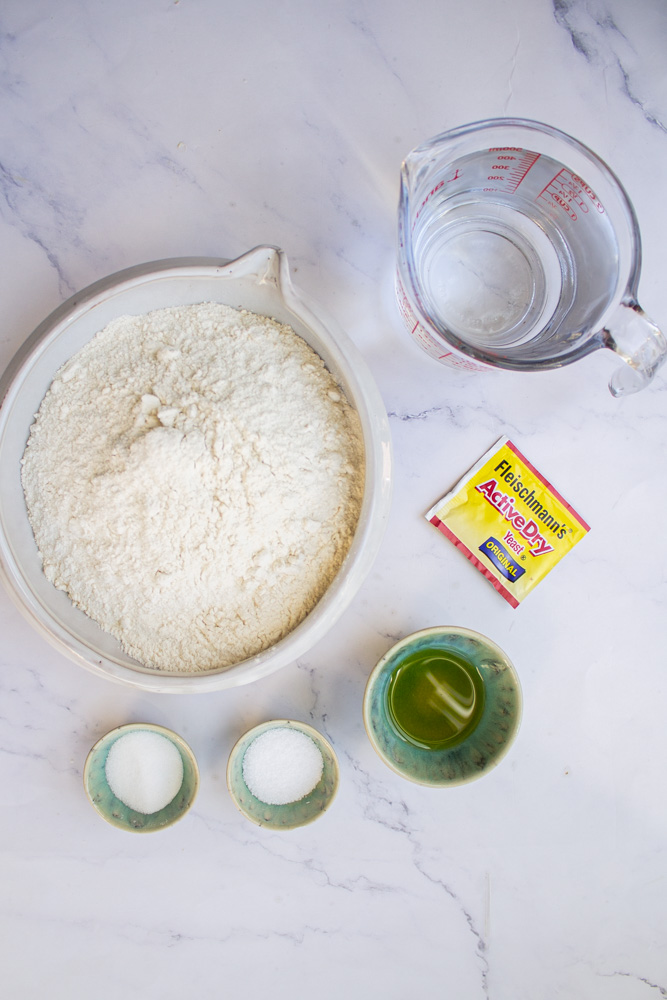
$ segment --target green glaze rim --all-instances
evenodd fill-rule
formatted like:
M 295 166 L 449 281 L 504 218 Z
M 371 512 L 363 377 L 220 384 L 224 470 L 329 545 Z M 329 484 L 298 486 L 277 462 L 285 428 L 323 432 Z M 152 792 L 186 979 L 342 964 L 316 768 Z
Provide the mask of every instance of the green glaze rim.
M 228 760 L 226 776 L 228 790 L 235 805 L 247 819 L 259 826 L 275 830 L 290 830 L 309 824 L 319 818 L 330 806 L 337 792 L 339 781 L 339 768 L 337 758 L 332 746 L 324 736 L 308 724 L 288 719 L 278 719 L 259 724 L 243 734 L 233 747 Z M 313 740 L 322 754 L 324 766 L 320 780 L 313 790 L 298 801 L 281 805 L 267 804 L 256 798 L 248 788 L 243 777 L 243 761 L 246 750 L 255 739 L 264 733 L 279 728 L 289 728 L 302 732 Z
M 142 833 L 153 832 L 167 828 L 182 818 L 194 802 L 199 786 L 199 771 L 196 759 L 190 747 L 178 734 L 162 726 L 150 723 L 128 723 L 111 730 L 98 740 L 88 753 L 83 772 L 83 783 L 87 797 L 100 816 L 110 824 L 125 831 Z M 128 733 L 141 731 L 152 732 L 167 738 L 178 750 L 183 763 L 183 780 L 179 793 L 162 809 L 152 814 L 144 814 L 132 809 L 115 796 L 107 782 L 105 769 L 108 755 L 115 741 Z
M 366 686 L 363 703 L 364 724 L 371 744 L 379 756 L 394 772 L 410 781 L 430 787 L 450 787 L 467 783 L 485 775 L 499 763 L 511 747 L 520 726 L 523 702 L 520 682 L 513 665 L 502 649 L 484 635 L 469 629 L 458 627 L 437 626 L 420 630 L 405 637 L 389 649 L 371 672 Z M 464 741 L 451 747 L 432 750 L 422 748 L 410 743 L 397 733 L 389 718 L 386 701 L 388 684 L 391 674 L 404 658 L 421 649 L 449 649 L 473 662 L 482 676 L 485 690 L 484 710 L 477 726 Z

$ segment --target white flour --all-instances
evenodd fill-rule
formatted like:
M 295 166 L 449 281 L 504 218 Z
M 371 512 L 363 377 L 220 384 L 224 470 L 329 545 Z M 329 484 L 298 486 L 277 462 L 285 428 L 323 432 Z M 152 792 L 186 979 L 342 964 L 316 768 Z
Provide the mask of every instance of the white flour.
M 292 630 L 310 611 L 330 584 L 349 548 L 358 519 L 363 489 L 363 443 L 358 419 L 320 359 L 291 328 L 247 312 L 209 303 L 118 318 L 59 370 L 39 410 L 24 454 L 22 476 L 28 511 L 47 578 L 146 666 L 173 672 L 193 672 L 227 666 L 264 649 Z

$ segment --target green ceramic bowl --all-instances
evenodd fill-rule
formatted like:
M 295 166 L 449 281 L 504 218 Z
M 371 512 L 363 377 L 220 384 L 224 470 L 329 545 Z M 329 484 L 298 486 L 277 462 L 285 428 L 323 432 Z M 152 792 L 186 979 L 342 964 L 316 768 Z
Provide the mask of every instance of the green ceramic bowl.
M 199 787 L 199 774 L 197 762 L 191 749 L 183 739 L 169 729 L 149 723 L 135 723 L 119 726 L 104 736 L 91 748 L 85 763 L 83 775 L 84 788 L 89 799 L 99 814 L 109 823 L 121 829 L 136 832 L 152 832 L 166 828 L 182 818 L 192 805 Z M 152 732 L 167 738 L 179 751 L 183 764 L 183 780 L 180 790 L 171 802 L 161 810 L 148 814 L 141 813 L 130 808 L 114 795 L 107 781 L 105 769 L 109 751 L 117 739 L 133 731 Z
M 380 660 L 369 677 L 364 698 L 364 722 L 370 742 L 382 760 L 400 776 L 420 784 L 435 787 L 460 785 L 481 777 L 498 764 L 508 751 L 518 731 L 522 710 L 521 688 L 515 670 L 504 652 L 494 643 L 483 635 L 467 629 L 454 627 L 433 627 L 411 634 L 392 647 Z M 482 715 L 473 731 L 461 743 L 439 749 L 427 749 L 411 743 L 399 733 L 391 720 L 388 707 L 388 689 L 390 678 L 397 667 L 418 650 L 443 649 L 452 651 L 475 665 L 483 681 L 484 699 Z
M 276 830 L 292 829 L 311 823 L 326 811 L 335 797 L 339 781 L 339 768 L 335 752 L 326 739 L 309 725 L 291 720 L 273 720 L 257 726 L 247 732 L 237 741 L 230 754 L 227 769 L 227 785 L 234 803 L 245 817 L 260 826 Z M 320 750 L 323 760 L 323 771 L 320 781 L 310 793 L 298 801 L 281 805 L 273 805 L 265 803 L 255 797 L 248 788 L 243 777 L 243 761 L 246 751 L 254 739 L 266 732 L 277 728 L 289 728 L 302 732 L 311 738 Z

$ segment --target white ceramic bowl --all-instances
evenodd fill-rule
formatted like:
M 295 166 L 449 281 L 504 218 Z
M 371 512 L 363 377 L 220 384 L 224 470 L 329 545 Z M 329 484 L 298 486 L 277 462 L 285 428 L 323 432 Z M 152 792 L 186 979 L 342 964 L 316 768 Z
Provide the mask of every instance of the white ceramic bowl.
M 140 265 L 109 276 L 70 298 L 36 329 L 10 363 L 0 382 L 0 575 L 9 592 L 29 620 L 57 648 L 79 664 L 104 677 L 152 691 L 182 693 L 202 692 L 236 686 L 265 676 L 303 655 L 323 637 L 351 602 L 375 559 L 388 517 L 391 491 L 391 447 L 387 416 L 379 393 L 363 359 L 346 336 L 321 321 L 291 286 L 288 264 L 283 250 L 261 245 L 232 262 L 205 258 L 179 258 Z M 365 492 L 359 522 L 352 546 L 336 578 L 312 612 L 287 636 L 263 652 L 220 671 L 194 675 L 170 674 L 149 670 L 124 653 L 119 643 L 79 610 L 45 578 L 27 514 L 20 474 L 20 464 L 34 417 L 57 370 L 93 336 L 119 315 L 144 313 L 159 308 L 192 304 L 208 300 L 246 309 L 290 325 L 320 355 L 360 415 L 366 454 Z

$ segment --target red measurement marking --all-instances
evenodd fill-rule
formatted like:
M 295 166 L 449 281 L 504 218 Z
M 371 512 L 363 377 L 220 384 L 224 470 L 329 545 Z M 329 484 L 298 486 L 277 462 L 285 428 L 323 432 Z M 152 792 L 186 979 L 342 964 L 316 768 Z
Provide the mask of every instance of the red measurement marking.
M 576 175 L 566 168 L 561 168 L 535 199 L 541 199 L 548 203 L 554 203 L 561 208 L 576 222 L 578 216 L 573 204 L 585 215 L 590 211 L 589 206 L 585 199 L 587 197 L 593 204 L 600 214 L 604 214 L 604 208 L 591 189 Z
M 503 188 L 484 188 L 485 191 L 501 190 L 508 193 L 514 193 L 521 184 L 531 169 L 538 160 L 541 154 L 530 151 L 508 147 L 503 149 L 503 152 L 511 152 L 522 153 L 519 157 L 511 155 L 499 155 L 495 157 L 496 162 L 491 165 L 490 170 L 497 172 L 489 174 L 487 180 L 498 184 L 503 183 Z M 497 152 L 500 150 L 491 149 L 490 152 Z M 507 161 L 513 161 L 511 167 Z M 501 164 L 497 161 L 506 161 Z
M 528 173 L 540 157 L 541 154 L 527 152 L 520 158 L 516 167 L 512 169 L 509 176 L 514 182 L 513 191 L 516 191 Z
M 543 197 L 549 188 L 550 189 L 552 187 L 564 171 L 563 167 L 548 183 L 539 194 L 537 197 L 538 199 Z
M 447 184 L 451 183 L 460 177 L 459 169 L 457 168 L 454 175 L 448 179 L 442 180 L 433 187 L 424 198 L 415 214 L 412 227 L 412 231 L 414 231 L 415 226 L 424 208 L 434 195 L 439 191 Z
M 592 202 L 599 213 L 604 214 L 604 208 L 592 189 L 590 188 L 582 178 L 577 175 L 572 174 L 573 181 L 577 183 Z

